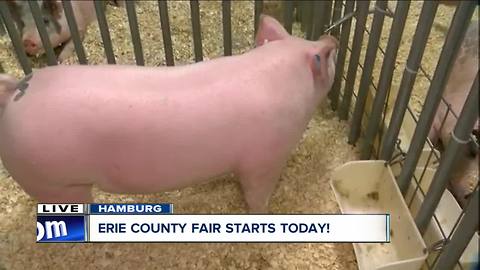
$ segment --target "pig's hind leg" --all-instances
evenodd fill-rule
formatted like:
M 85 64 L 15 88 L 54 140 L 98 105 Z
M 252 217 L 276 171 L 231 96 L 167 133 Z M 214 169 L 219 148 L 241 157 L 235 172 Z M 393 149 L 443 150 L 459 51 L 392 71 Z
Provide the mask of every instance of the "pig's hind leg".
M 253 163 L 242 168 L 240 170 L 237 174 L 240 180 L 245 200 L 248 205 L 250 213 L 268 213 L 268 208 L 269 200 L 279 180 L 283 166 L 286 163 L 283 161 L 274 161 L 265 163 L 260 162 L 255 164 Z

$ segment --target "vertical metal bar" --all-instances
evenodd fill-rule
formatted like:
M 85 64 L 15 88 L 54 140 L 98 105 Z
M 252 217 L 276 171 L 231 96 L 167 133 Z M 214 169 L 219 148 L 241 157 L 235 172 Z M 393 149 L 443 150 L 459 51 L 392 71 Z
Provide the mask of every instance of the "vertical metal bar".
M 319 1 L 315 2 L 316 4 L 316 9 L 315 7 L 313 13 L 314 11 L 313 21 L 315 22 L 314 25 L 312 40 L 318 40 L 319 37 L 323 34 L 326 27 L 330 22 L 331 14 L 331 0 L 325 0 L 323 1 Z
M 162 32 L 163 44 L 164 42 L 165 57 L 167 66 L 174 66 L 174 60 L 172 42 L 170 28 L 167 2 L 163 0 L 158 0 L 159 10 L 160 20 Z
M 254 40 L 258 29 L 259 23 L 259 19 L 260 15 L 263 11 L 263 0 L 255 0 L 254 3 Z
M 356 77 L 357 69 L 360 56 L 360 51 L 362 46 L 364 33 L 368 12 L 369 5 L 370 1 L 361 1 L 357 3 L 357 7 L 356 11 L 357 13 L 355 31 L 353 40 L 352 49 L 347 75 L 346 84 L 343 98 L 341 106 L 339 110 L 339 117 L 342 121 L 348 119 L 348 115 L 350 108 L 351 101 L 353 93 L 353 89 Z
M 55 53 L 51 44 L 50 41 L 48 33 L 46 29 L 45 23 L 44 23 L 40 8 L 37 1 L 28 1 L 29 6 L 37 28 L 41 40 L 47 57 L 47 62 L 48 66 L 57 65 L 57 61 Z
M 0 36 L 2 36 L 6 34 L 6 31 L 2 16 L 0 16 Z
M 98 23 L 100 32 L 102 39 L 106 57 L 109 64 L 114 64 L 116 63 L 115 58 L 113 51 L 111 39 L 109 32 L 108 24 L 105 15 L 105 11 L 104 13 L 105 7 L 103 1 L 94 0 L 95 8 L 95 10 Z
M 338 105 L 340 90 L 343 74 L 347 49 L 349 41 L 352 19 L 350 19 L 342 24 L 339 50 L 337 59 L 335 75 L 335 79 L 331 90 L 328 94 L 331 100 L 331 106 L 333 110 L 336 110 Z M 355 3 L 354 1 L 346 1 L 346 5 L 344 11 L 344 15 L 353 12 Z
M 463 217 L 453 235 L 450 242 L 447 243 L 436 264 L 434 268 L 435 270 L 448 269 L 453 269 L 457 262 L 460 258 L 478 228 L 479 222 L 479 218 L 478 214 L 479 208 L 479 192 L 478 187 L 475 192 L 472 194 L 472 198 L 469 205 L 467 206 L 464 217 Z
M 32 71 L 32 66 L 25 52 L 19 32 L 18 33 L 17 28 L 13 22 L 14 21 L 10 13 L 7 3 L 4 1 L 0 1 L 0 15 L 3 19 L 7 31 L 14 48 L 18 60 L 23 70 L 24 74 L 30 74 Z
M 134 51 L 135 56 L 136 64 L 141 66 L 145 65 L 144 61 L 143 52 L 140 35 L 139 31 L 138 22 L 135 9 L 135 1 L 125 1 L 127 14 L 130 30 Z
M 306 32 L 307 24 L 307 15 L 306 15 L 308 11 L 307 8 L 307 2 L 305 1 L 300 1 L 299 4 L 298 9 L 300 12 L 301 30 L 302 32 Z
M 198 0 L 190 0 L 191 18 L 193 37 L 194 48 L 195 60 L 197 62 L 199 62 L 203 60 L 202 44 L 201 35 L 200 17 L 199 8 L 199 4 Z
M 284 17 L 284 24 L 285 28 L 290 35 L 292 32 L 293 19 L 294 3 L 292 0 L 287 0 L 282 3 L 284 6 L 283 11 L 284 9 L 283 19 Z
M 342 10 L 343 0 L 335 0 L 333 11 L 332 20 L 332 22 L 334 22 L 338 20 L 340 18 Z M 340 27 L 336 27 L 331 31 L 331 35 L 337 38 L 339 38 L 340 31 Z
M 80 64 L 87 64 L 87 60 L 82 42 L 82 38 L 79 33 L 77 24 L 75 18 L 75 17 L 70 0 L 62 0 L 63 7 L 65 15 L 70 31 L 74 45 L 77 56 L 78 59 Z
M 381 123 L 382 113 L 384 113 L 384 105 L 387 98 L 388 90 L 390 89 L 394 71 L 395 64 L 401 39 L 403 33 L 410 4 L 410 1 L 399 1 L 396 8 L 391 30 L 380 75 L 377 92 L 375 96 L 372 109 L 367 126 L 365 137 L 360 158 L 363 159 L 370 159 L 374 141 Z
M 224 55 L 228 56 L 232 55 L 232 45 L 231 24 L 231 4 L 229 0 L 223 0 L 222 3 L 222 7 L 223 29 L 223 35 Z
M 296 0 L 294 0 L 294 13 L 295 15 L 293 20 L 295 21 L 293 22 L 300 22 L 298 23 L 302 24 L 302 18 L 303 10 L 302 1 Z
M 385 16 L 384 12 L 375 12 L 371 28 L 371 30 L 364 61 L 362 76 L 360 81 L 358 93 L 352 118 L 350 131 L 348 139 L 348 144 L 355 144 L 360 135 L 365 107 L 366 102 L 370 88 L 370 83 L 372 79 L 372 74 L 375 64 L 376 56 L 381 35 Z M 383 0 L 380 0 L 375 3 L 377 9 L 385 10 L 387 7 L 387 1 Z
M 314 3 L 316 2 L 307 1 L 303 4 L 305 4 L 305 14 L 306 30 L 306 34 L 305 38 L 309 40 L 311 39 L 313 30 L 313 10 L 315 5 Z
M 472 1 L 462 1 L 460 5 L 456 10 L 444 45 L 429 89 L 426 97 L 424 106 L 419 118 L 404 164 L 403 168 L 399 175 L 398 182 L 399 187 L 404 195 L 407 191 L 424 144 L 431 126 L 438 106 L 441 100 L 444 89 L 453 63 L 464 37 L 475 8 L 476 2 Z
M 452 139 L 448 144 L 444 154 L 442 154 L 439 166 L 435 173 L 432 182 L 418 213 L 415 220 L 420 232 L 424 233 L 429 223 L 445 189 L 447 186 L 451 175 L 452 169 L 458 163 L 458 158 L 462 153 L 461 148 L 466 146 L 458 141 L 469 141 L 471 132 L 478 117 L 479 83 L 479 75 L 477 71 L 477 75 L 469 93 L 454 130 L 453 133 L 458 140 Z
M 416 73 L 419 68 L 435 17 L 439 3 L 436 1 L 425 1 L 423 5 L 416 30 L 413 39 L 405 69 L 403 73 L 400 85 L 392 114 L 390 123 L 388 128 L 381 148 L 380 159 L 385 160 L 390 160 L 394 151 L 394 145 L 398 136 L 408 104 L 416 77 Z
M 323 19 L 321 26 L 321 34 L 323 34 L 325 33 L 325 29 L 330 25 L 332 16 L 332 0 L 327 0 L 329 1 L 322 1 L 323 5 L 324 5 L 323 10 L 322 20 Z
M 310 40 L 318 40 L 318 39 L 322 33 L 323 25 L 322 25 L 324 21 L 323 19 L 323 15 L 325 10 L 325 4 L 324 6 L 325 1 L 314 1 L 313 4 L 313 26 L 312 35 L 310 36 Z

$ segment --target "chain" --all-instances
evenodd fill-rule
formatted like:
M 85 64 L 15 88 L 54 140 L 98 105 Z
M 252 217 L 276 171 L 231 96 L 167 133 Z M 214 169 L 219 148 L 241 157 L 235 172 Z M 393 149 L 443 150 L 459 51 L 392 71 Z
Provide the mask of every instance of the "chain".
M 29 73 L 22 79 L 18 82 L 17 88 L 20 92 L 15 96 L 14 101 L 16 101 L 19 99 L 25 94 L 25 90 L 27 89 L 29 85 L 27 82 L 33 77 L 33 73 Z

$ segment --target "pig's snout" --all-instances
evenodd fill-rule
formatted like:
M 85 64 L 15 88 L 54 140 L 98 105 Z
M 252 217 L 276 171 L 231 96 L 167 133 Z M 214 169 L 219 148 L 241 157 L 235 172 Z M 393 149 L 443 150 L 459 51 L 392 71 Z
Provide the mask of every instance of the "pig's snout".
M 29 38 L 25 38 L 27 39 L 24 39 L 23 43 L 25 50 L 28 53 L 26 54 L 32 55 L 36 54 L 39 50 L 39 48 L 38 44 L 31 39 Z
M 321 37 L 320 35 L 319 41 L 324 42 L 327 47 L 331 47 L 333 49 L 337 49 L 339 46 L 339 41 L 334 37 L 330 35 L 322 35 Z
M 335 53 L 339 46 L 339 44 L 338 40 L 334 37 L 330 35 L 323 35 L 319 38 L 319 42 L 321 42 L 323 47 L 320 52 L 319 56 L 325 59 L 329 59 L 331 55 L 329 54 L 334 53 Z M 336 61 L 336 55 L 334 55 L 335 57 L 333 58 L 335 63 Z

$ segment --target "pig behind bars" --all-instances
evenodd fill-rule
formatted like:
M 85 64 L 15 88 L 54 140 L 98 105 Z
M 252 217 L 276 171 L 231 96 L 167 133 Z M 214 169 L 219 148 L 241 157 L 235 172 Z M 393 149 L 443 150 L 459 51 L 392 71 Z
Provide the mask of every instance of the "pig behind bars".
M 274 189 L 290 153 L 299 141 L 318 104 L 325 98 L 333 83 L 337 42 L 334 38 L 325 35 L 317 41 L 308 41 L 290 36 L 276 20 L 267 16 L 261 16 L 259 30 L 256 37 L 257 47 L 242 55 L 220 58 L 190 65 L 171 67 L 146 67 L 113 65 L 83 66 L 79 65 L 47 67 L 34 72 L 24 95 L 15 100 L 19 92 L 11 87 L 5 87 L 2 101 L 3 111 L 0 117 L 0 155 L 7 170 L 26 192 L 41 202 L 88 202 L 92 200 L 91 189 L 94 184 L 106 192 L 121 193 L 148 193 L 181 188 L 207 180 L 215 176 L 233 172 L 239 178 L 250 212 L 266 212 L 270 195 Z
M 62 62 L 72 54 L 74 50 L 74 46 L 69 27 L 65 15 L 62 2 L 58 0 L 37 0 L 41 11 L 43 21 L 46 27 L 47 33 L 52 47 L 64 46 L 58 57 L 58 61 Z M 44 49 L 28 1 L 8 1 L 12 16 L 14 19 L 20 32 L 25 50 L 28 55 L 35 55 L 44 53 Z M 93 1 L 85 0 L 87 1 L 71 1 L 71 3 L 78 29 L 81 39 L 83 40 L 87 27 L 96 17 Z
M 58 61 L 62 62 L 67 58 L 71 56 L 74 50 L 74 45 L 64 11 L 62 2 L 59 0 L 37 0 L 40 7 L 43 21 L 46 27 L 47 33 L 51 44 L 54 48 L 64 45 L 58 57 Z M 11 0 L 8 2 L 10 11 L 20 32 L 25 50 L 28 55 L 35 55 L 44 53 L 43 45 L 38 32 L 36 24 L 27 1 Z M 96 19 L 95 9 L 93 0 L 84 0 L 80 1 L 71 1 L 73 11 L 79 34 L 83 41 L 88 25 Z M 118 6 L 124 6 L 123 1 L 117 0 L 112 0 L 104 3 L 112 4 Z
M 479 56 L 478 52 L 479 32 L 478 20 L 475 20 L 471 22 L 454 63 L 452 70 L 443 94 L 444 99 L 456 116 L 459 116 L 463 107 L 479 68 Z M 469 144 L 465 145 L 462 156 L 457 165 L 454 169 L 450 183 L 450 189 L 461 206 L 465 206 L 469 196 L 478 182 L 478 174 L 479 160 L 478 145 L 472 141 Z M 444 102 L 441 102 L 435 116 L 433 124 L 429 133 L 429 138 L 435 146 L 441 148 L 446 146 L 451 139 L 451 133 L 454 129 L 457 122 L 457 118 L 452 113 Z M 472 133 L 478 142 L 480 126 L 480 121 L 478 118 Z

